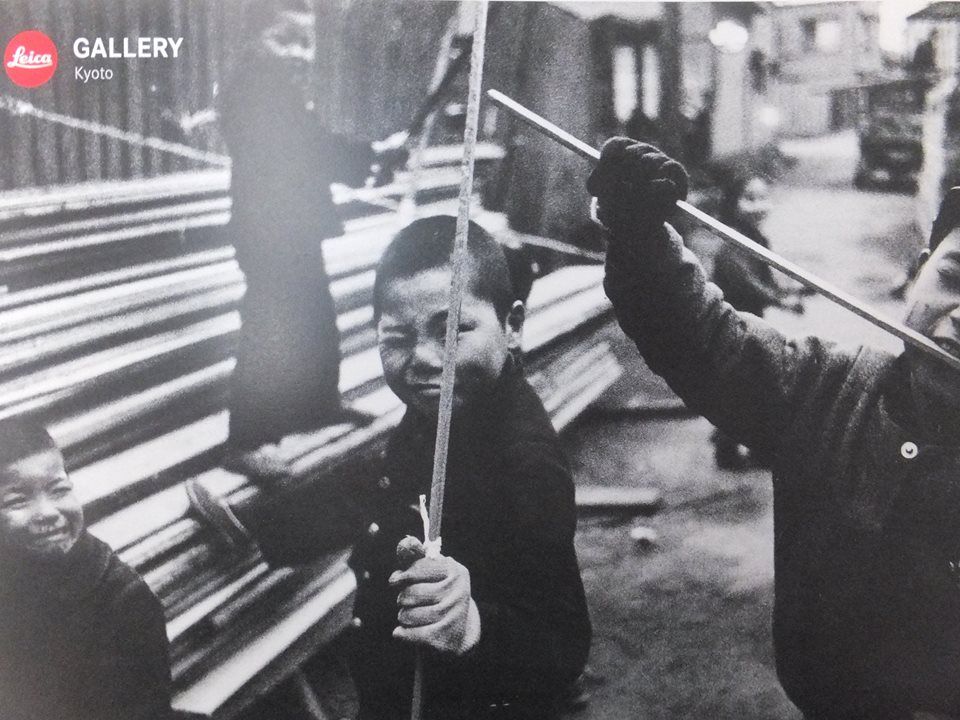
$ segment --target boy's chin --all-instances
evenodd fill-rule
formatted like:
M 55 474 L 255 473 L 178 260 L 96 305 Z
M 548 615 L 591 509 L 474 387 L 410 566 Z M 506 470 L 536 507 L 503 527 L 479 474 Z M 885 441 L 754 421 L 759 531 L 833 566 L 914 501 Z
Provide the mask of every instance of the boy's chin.
M 419 414 L 433 420 L 437 420 L 439 413 L 439 395 L 424 396 L 418 395 L 407 400 L 407 405 L 413 407 Z M 469 405 L 459 393 L 455 393 L 453 399 L 453 411 L 454 417 L 461 413 Z
M 78 534 L 70 533 L 62 536 L 46 539 L 31 538 L 21 545 L 21 549 L 28 555 L 45 560 L 54 560 L 67 556 L 79 540 Z

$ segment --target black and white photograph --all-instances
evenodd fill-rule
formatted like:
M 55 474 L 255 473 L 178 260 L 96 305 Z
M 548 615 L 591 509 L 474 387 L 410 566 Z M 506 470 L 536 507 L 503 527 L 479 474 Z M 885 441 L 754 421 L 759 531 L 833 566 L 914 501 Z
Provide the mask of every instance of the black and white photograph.
M 0 720 L 960 720 L 960 2 L 940 0 L 607 1 L 592 0 L 0 0 L 0 577 Z

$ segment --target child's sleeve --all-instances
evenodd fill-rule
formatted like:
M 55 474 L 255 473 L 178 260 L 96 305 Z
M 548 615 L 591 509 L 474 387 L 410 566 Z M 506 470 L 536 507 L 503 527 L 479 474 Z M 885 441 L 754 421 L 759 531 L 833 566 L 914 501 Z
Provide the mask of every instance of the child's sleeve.
M 143 581 L 138 577 L 129 580 L 115 598 L 112 609 L 115 656 L 113 677 L 104 678 L 105 694 L 102 713 L 103 720 L 165 720 L 171 717 L 171 703 L 172 688 L 165 619 L 160 603 Z
M 610 242 L 604 286 L 623 331 L 634 341 L 651 370 L 662 376 L 691 409 L 702 414 L 721 429 L 756 450 L 775 453 L 787 436 L 794 413 L 828 372 L 842 371 L 851 358 L 815 337 L 792 341 L 751 313 L 739 313 L 723 299 L 720 289 L 706 280 L 702 266 L 672 227 L 665 225 L 644 238 L 615 238 Z
M 371 167 L 376 161 L 377 157 L 370 143 L 351 136 L 332 132 L 317 124 L 314 129 L 314 138 L 319 155 L 318 161 L 332 180 L 353 187 L 359 187 L 371 174 Z
M 568 469 L 556 447 L 535 444 L 516 455 L 504 488 L 511 495 L 502 501 L 503 514 L 497 525 L 502 528 L 502 536 L 490 539 L 492 567 L 502 568 L 492 585 L 474 596 L 481 619 L 480 643 L 468 654 L 467 661 L 478 665 L 478 671 L 505 697 L 541 692 L 544 696 L 556 695 L 582 672 L 589 651 L 591 631 L 583 587 L 573 543 L 576 521 L 573 485 Z
M 716 266 L 715 281 L 731 298 L 735 294 L 755 306 L 766 307 L 780 305 L 787 294 L 777 283 L 770 269 L 760 261 L 748 256 L 728 246 L 724 246 L 717 255 L 715 261 Z M 724 282 L 719 281 L 721 272 Z

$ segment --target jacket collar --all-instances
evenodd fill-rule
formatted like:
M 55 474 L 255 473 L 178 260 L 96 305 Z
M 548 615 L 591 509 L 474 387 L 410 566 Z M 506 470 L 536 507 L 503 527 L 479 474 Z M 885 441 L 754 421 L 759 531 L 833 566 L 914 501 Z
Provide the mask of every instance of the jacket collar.
M 72 602 L 91 595 L 97 590 L 107 572 L 112 555 L 110 548 L 85 530 L 66 556 L 47 562 L 39 562 L 14 551 L 0 552 L 0 575 L 3 579 L 3 590 L 14 592 L 29 598 L 55 598 L 65 602 Z

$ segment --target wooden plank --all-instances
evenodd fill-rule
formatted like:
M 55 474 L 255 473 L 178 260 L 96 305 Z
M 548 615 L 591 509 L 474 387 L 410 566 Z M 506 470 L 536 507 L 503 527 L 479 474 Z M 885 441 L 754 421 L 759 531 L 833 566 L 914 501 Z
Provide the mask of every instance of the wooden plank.
M 552 425 L 560 432 L 611 387 L 616 380 L 623 374 L 623 368 L 615 359 L 611 358 L 595 369 L 587 386 L 567 401 L 551 415 Z
M 575 488 L 575 495 L 577 508 L 579 513 L 618 513 L 641 514 L 649 515 L 655 513 L 663 504 L 662 494 L 658 489 L 649 487 L 631 487 L 587 485 L 580 485 Z
M 114 72 L 113 80 L 97 83 L 94 91 L 99 97 L 99 122 L 109 127 L 125 129 L 125 98 L 123 92 L 123 76 L 129 63 L 125 61 L 104 60 L 101 65 L 110 69 Z M 124 164 L 124 154 L 127 146 L 119 140 L 103 136 L 101 140 L 103 171 L 103 178 L 115 180 L 127 179 Z M 110 28 L 114 26 L 122 12 L 121 0 L 99 0 L 101 11 L 97 14 L 98 28 L 98 36 L 105 37 L 112 35 Z M 88 83 L 84 88 L 84 92 L 91 91 L 93 83 Z
M 28 188 L 39 185 L 34 166 L 34 156 L 37 146 L 36 127 L 33 119 L 27 115 L 10 115 L 7 126 L 10 133 L 10 167 L 12 174 L 12 185 L 16 188 Z M 5 3 L 11 28 L 29 28 L 28 2 L 24 1 Z M 30 95 L 17 90 L 14 96 L 29 102 Z
M 233 312 L 224 316 L 194 323 L 184 328 L 168 331 L 143 340 L 139 340 L 64 362 L 31 375 L 27 378 L 17 378 L 0 384 L 0 416 L 5 417 L 50 404 L 66 396 L 60 393 L 74 394 L 88 384 L 108 382 L 118 373 L 195 346 L 200 343 L 220 338 L 239 329 L 239 316 Z
M 163 303 L 171 303 L 189 296 L 204 295 L 208 292 L 228 288 L 237 296 L 240 289 L 241 277 L 232 262 L 192 268 L 122 284 L 82 292 L 0 313 L 0 343 L 7 344 L 30 337 L 38 337 L 61 329 L 83 324 L 77 333 L 93 330 L 105 320 L 124 321 L 123 314 L 139 309 L 160 310 Z M 217 309 L 221 303 L 215 302 L 210 305 L 210 311 Z M 0 369 L 4 359 L 0 357 Z
M 86 179 L 82 169 L 80 156 L 81 140 L 78 130 L 58 125 L 56 129 L 58 140 L 58 153 L 61 166 L 59 184 L 63 185 L 80 182 Z M 60 65 L 51 82 L 55 88 L 55 110 L 76 118 L 79 114 L 78 85 L 73 77 L 70 65 L 66 61 L 66 54 L 60 58 Z M 79 34 L 76 30 L 73 9 L 70 0 L 51 0 L 52 14 L 58 25 L 57 37 L 53 40 L 62 44 L 73 39 Z
M 153 236 L 171 232 L 180 232 L 193 227 L 203 227 L 223 224 L 229 217 L 229 211 L 220 209 L 220 204 L 214 201 L 206 201 L 197 204 L 198 209 L 203 207 L 206 211 L 193 216 L 175 217 L 166 220 L 160 219 L 140 227 L 127 227 L 116 230 L 92 233 L 46 242 L 38 243 L 24 247 L 14 247 L 0 250 L 0 263 L 10 263 L 47 256 L 61 255 L 67 252 L 117 243 L 127 240 L 147 241 Z
M 177 694 L 172 704 L 175 709 L 195 712 L 212 717 L 243 689 L 249 683 L 266 671 L 272 662 L 294 646 L 298 640 L 332 614 L 335 609 L 350 602 L 356 589 L 356 579 L 345 563 L 337 568 L 337 576 L 324 585 L 323 589 L 302 605 L 288 610 L 278 617 L 274 625 L 259 635 L 239 651 L 224 660 L 196 683 Z
M 269 567 L 265 562 L 261 562 L 251 569 L 242 574 L 239 578 L 205 597 L 201 601 L 194 604 L 185 612 L 167 623 L 167 633 L 169 641 L 173 643 L 209 616 L 213 611 L 245 590 L 254 582 L 260 579 L 269 571 Z
M 229 189 L 229 169 L 217 168 L 195 172 L 175 173 L 159 177 L 128 181 L 92 181 L 62 188 L 32 188 L 0 195 L 0 221 L 8 222 L 16 218 L 49 215 L 71 211 L 89 211 L 96 208 L 106 208 L 113 210 L 122 203 L 171 201 L 179 197 L 208 193 L 226 196 Z
M 125 113 L 124 128 L 147 137 L 144 121 L 143 66 L 151 61 L 134 60 L 123 63 L 123 74 L 114 80 L 122 83 Z M 140 0 L 126 0 L 121 3 L 124 33 L 126 36 L 136 38 L 141 37 L 141 27 Z M 145 148 L 136 146 L 126 146 L 124 150 L 124 159 L 125 177 L 130 178 L 143 176 L 145 163 Z
M 71 472 L 78 497 L 85 504 L 92 503 L 120 490 L 142 482 L 177 465 L 223 444 L 227 438 L 227 413 L 223 411 L 188 424 L 183 427 L 130 449 Z M 62 435 L 69 437 L 72 429 L 69 424 L 60 425 L 54 424 L 51 428 L 51 434 L 58 438 Z
M 38 303 L 66 296 L 76 292 L 81 293 L 118 284 L 131 283 L 166 273 L 173 273 L 205 265 L 221 265 L 230 262 L 234 255 L 233 248 L 223 247 L 193 253 L 153 262 L 148 262 L 113 270 L 83 276 L 78 278 L 57 282 L 0 295 L 0 310 Z
M 36 172 L 37 184 L 48 186 L 57 185 L 63 183 L 60 163 L 61 151 L 58 141 L 57 127 L 48 120 L 36 119 L 34 124 L 36 129 L 34 153 L 34 163 Z M 54 27 L 57 19 L 51 17 L 50 2 L 29 3 L 30 13 L 29 24 L 23 27 L 35 28 Z M 56 110 L 58 106 L 54 83 L 49 82 L 30 91 L 29 101 L 38 107 L 48 110 Z

